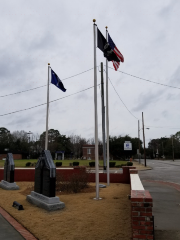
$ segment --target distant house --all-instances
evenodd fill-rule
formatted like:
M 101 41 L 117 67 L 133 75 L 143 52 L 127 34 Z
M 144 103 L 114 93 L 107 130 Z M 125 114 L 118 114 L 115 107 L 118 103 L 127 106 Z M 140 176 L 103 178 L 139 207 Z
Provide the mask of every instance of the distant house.
M 91 145 L 85 144 L 87 145 L 83 145 L 82 150 L 83 154 L 82 159 L 91 160 L 95 160 L 95 145 Z M 99 156 L 99 160 L 102 160 L 103 158 L 103 156 L 102 145 L 99 145 L 99 152 L 98 150 Z

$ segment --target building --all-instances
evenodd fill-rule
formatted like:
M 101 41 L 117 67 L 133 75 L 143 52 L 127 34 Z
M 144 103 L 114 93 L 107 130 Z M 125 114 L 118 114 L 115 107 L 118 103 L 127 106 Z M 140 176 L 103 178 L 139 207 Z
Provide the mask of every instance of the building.
M 87 160 L 95 160 L 95 145 L 91 145 L 85 144 L 87 145 L 83 145 L 82 150 L 83 154 L 82 159 Z M 102 160 L 103 158 L 103 146 L 101 145 L 99 145 L 99 152 L 98 150 L 99 156 L 99 160 Z
M 13 154 L 13 158 L 14 160 L 18 160 L 22 159 L 22 154 Z M 4 160 L 7 156 L 7 154 L 0 154 L 0 160 Z

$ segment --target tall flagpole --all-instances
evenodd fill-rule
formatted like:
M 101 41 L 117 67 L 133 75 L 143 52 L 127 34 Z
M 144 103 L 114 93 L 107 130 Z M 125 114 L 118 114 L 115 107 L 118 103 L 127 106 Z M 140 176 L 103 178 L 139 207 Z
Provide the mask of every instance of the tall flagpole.
M 47 103 L 46 118 L 46 130 L 45 145 L 45 150 L 48 150 L 48 125 L 49 111 L 49 77 L 50 63 L 48 63 L 48 75 L 47 90 Z
M 96 23 L 95 25 L 96 20 L 94 19 L 93 18 L 94 26 L 93 24 L 94 38 L 94 101 L 95 125 L 95 162 L 96 180 L 96 200 L 99 200 L 99 168 L 98 151 L 98 123 L 97 106 L 97 72 L 96 55 Z
M 109 166 L 109 110 L 108 95 L 108 62 L 106 58 L 106 126 L 107 142 L 107 183 L 108 187 L 110 185 L 110 181 Z M 108 32 L 107 28 L 108 28 L 106 25 L 106 39 L 108 43 Z

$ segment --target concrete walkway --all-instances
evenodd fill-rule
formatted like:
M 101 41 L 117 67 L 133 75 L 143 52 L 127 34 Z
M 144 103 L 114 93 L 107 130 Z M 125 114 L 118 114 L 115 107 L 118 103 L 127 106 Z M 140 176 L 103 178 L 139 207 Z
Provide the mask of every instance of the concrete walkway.
M 16 231 L 9 222 L 0 214 L 0 239 L 5 240 L 24 240 L 24 239 L 17 230 Z
M 153 169 L 149 171 L 139 171 L 139 175 L 141 179 L 143 185 L 146 190 L 148 190 L 153 198 L 153 210 L 155 230 L 155 240 L 180 240 L 180 161 L 178 160 L 175 161 L 147 160 L 147 166 L 149 166 Z M 143 160 L 140 162 L 144 163 Z
M 166 239 L 171 240 L 180 240 L 180 191 L 176 190 L 174 187 L 161 183 L 154 181 L 155 182 L 151 182 L 144 180 L 142 182 L 145 189 L 148 190 L 153 198 L 153 213 L 155 221 L 154 223 L 155 227 L 155 240 L 162 240 Z
M 0 206 L 0 240 L 38 240 L 28 231 L 12 217 L 3 209 Z

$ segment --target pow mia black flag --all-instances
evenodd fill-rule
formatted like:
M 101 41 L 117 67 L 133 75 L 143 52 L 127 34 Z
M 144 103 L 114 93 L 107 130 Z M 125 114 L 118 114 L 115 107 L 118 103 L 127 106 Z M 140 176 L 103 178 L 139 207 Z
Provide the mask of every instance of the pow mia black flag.
M 119 58 L 116 55 L 111 48 L 109 44 L 104 37 L 101 32 L 100 32 L 98 28 L 97 29 L 97 45 L 100 50 L 104 53 L 104 57 L 107 58 L 108 61 L 113 61 L 120 62 Z

